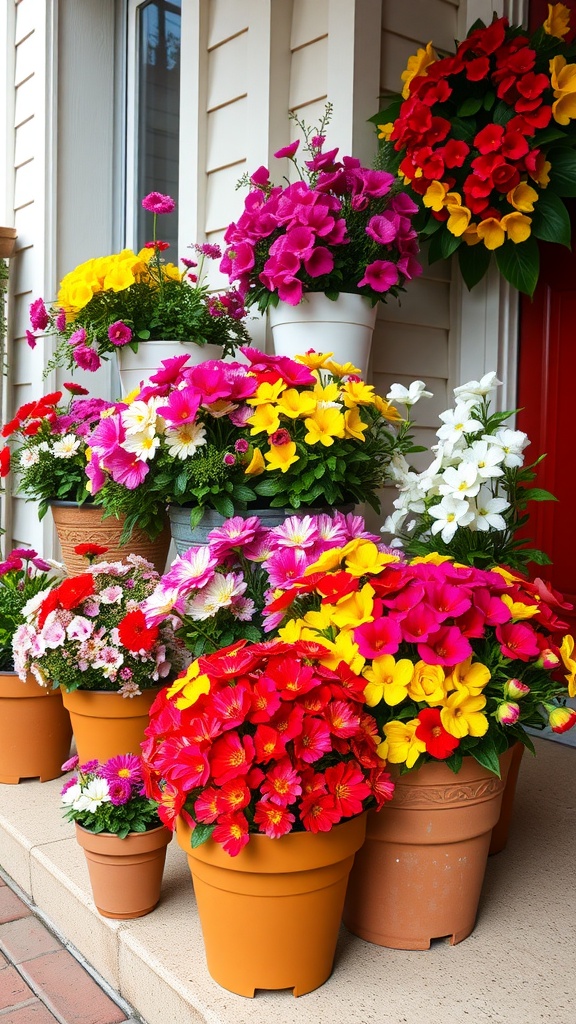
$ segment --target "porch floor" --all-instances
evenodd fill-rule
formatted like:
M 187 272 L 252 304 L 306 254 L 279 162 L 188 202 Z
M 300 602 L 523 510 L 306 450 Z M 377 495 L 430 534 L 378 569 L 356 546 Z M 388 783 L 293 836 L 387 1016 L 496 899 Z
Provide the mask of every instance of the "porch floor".
M 327 1020 L 351 1024 L 545 1024 L 573 1024 L 576 984 L 572 963 L 576 939 L 576 884 L 573 865 L 576 846 L 576 749 L 538 738 L 536 759 L 526 754 L 521 769 L 513 824 L 507 849 L 489 861 L 477 924 L 471 936 L 455 947 L 440 939 L 426 952 L 407 952 L 380 948 L 355 937 L 342 928 L 333 975 L 321 989 L 295 1000 L 290 991 L 258 993 L 254 1001 L 231 994 L 212 981 L 206 968 L 200 927 L 186 859 L 174 840 L 169 846 L 161 903 L 151 916 L 119 923 L 99 917 L 92 901 L 84 856 L 74 837 L 73 827 L 61 819 L 58 798 L 61 780 L 43 784 L 31 780 L 16 786 L 0 786 L 0 865 L 64 942 L 72 944 L 112 989 L 149 1024 L 305 1024 Z M 78 1024 L 95 1024 L 87 1006 Z M 8 1011 L 0 1009 L 0 1023 Z

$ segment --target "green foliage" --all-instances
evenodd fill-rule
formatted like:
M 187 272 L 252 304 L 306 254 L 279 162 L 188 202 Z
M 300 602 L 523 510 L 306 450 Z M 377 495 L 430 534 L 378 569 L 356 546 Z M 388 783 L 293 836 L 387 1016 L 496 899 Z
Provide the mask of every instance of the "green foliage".
M 12 639 L 16 631 L 25 621 L 23 610 L 28 601 L 41 591 L 46 590 L 58 583 L 60 578 L 57 572 L 37 558 L 36 552 L 31 550 L 27 553 L 32 557 L 21 557 L 17 555 L 10 555 L 0 566 L 0 671 L 9 671 L 13 669 Z

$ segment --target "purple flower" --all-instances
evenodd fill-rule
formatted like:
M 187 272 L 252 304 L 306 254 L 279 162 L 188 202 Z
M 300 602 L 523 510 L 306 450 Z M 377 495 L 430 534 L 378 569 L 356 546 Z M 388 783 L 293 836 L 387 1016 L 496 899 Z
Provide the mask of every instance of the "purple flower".
M 211 259 L 220 259 L 222 256 L 222 252 L 220 246 L 216 244 L 206 243 L 196 245 L 196 250 L 203 255 Z
M 79 759 L 77 755 L 74 755 L 62 764 L 61 769 L 63 772 L 75 770 L 79 763 Z M 74 783 L 78 780 L 74 779 L 72 780 L 68 780 Z
M 74 350 L 73 355 L 75 361 L 80 368 L 94 373 L 101 365 L 101 361 L 96 351 L 90 347 L 83 345 L 77 345 Z
M 64 309 L 60 309 L 60 310 L 55 319 L 55 324 L 57 331 L 62 332 L 66 329 L 67 323 L 66 313 Z
M 79 766 L 79 772 L 84 775 L 86 775 L 94 772 L 99 768 L 99 763 L 97 759 L 92 759 Z
M 391 287 L 398 284 L 399 280 L 398 270 L 395 264 L 390 261 L 382 260 L 377 260 L 367 266 L 365 272 L 364 276 L 358 283 L 358 288 L 366 286 L 377 292 L 382 293 L 389 291 Z
M 33 330 L 38 331 L 43 331 L 49 325 L 49 316 L 42 298 L 38 298 L 30 304 L 30 320 Z
M 234 447 L 236 453 L 240 454 L 244 454 L 248 451 L 249 447 L 249 443 L 246 439 L 240 438 L 235 442 Z
M 130 783 L 127 779 L 116 779 L 112 782 L 109 782 L 109 789 L 110 801 L 113 806 L 121 806 L 127 803 L 132 795 L 132 787 Z
M 108 327 L 108 338 L 115 346 L 120 347 L 129 343 L 132 339 L 132 330 L 122 321 L 116 321 Z
M 175 208 L 175 202 L 170 196 L 162 194 L 158 192 L 152 192 L 142 199 L 141 207 L 154 214 L 167 214 L 172 212 Z
M 258 186 L 266 186 L 269 182 L 269 172 L 267 168 L 262 165 L 249 177 L 252 183 Z

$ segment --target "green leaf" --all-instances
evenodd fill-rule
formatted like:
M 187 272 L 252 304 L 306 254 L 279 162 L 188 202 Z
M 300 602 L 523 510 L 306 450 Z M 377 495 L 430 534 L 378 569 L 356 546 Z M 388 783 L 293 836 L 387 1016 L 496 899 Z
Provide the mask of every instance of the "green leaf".
M 538 280 L 539 272 L 539 252 L 536 238 L 531 237 L 524 242 L 516 244 L 508 240 L 502 247 L 495 251 L 497 265 L 503 277 L 514 287 L 519 291 L 532 296 Z
M 497 752 L 492 740 L 489 744 L 485 737 L 480 750 L 476 747 L 470 751 L 471 755 L 477 760 L 477 762 L 497 776 L 499 778 L 501 777 L 499 760 Z
M 442 255 L 442 258 L 447 259 L 460 247 L 462 241 L 461 237 L 453 235 L 448 229 L 446 229 L 440 233 L 440 247 Z
M 536 238 L 546 241 L 554 242 L 571 248 L 571 228 L 570 217 L 564 202 L 559 196 L 550 190 L 542 192 L 536 204 L 532 218 L 532 232 Z
M 428 262 L 432 264 L 444 258 L 442 250 L 442 236 L 445 231 L 439 231 L 431 237 L 427 254 Z
M 194 828 L 191 834 L 191 847 L 194 849 L 202 845 L 210 838 L 215 827 L 215 824 L 209 824 L 197 823 Z
M 257 494 L 261 496 L 273 496 L 277 491 L 278 483 L 275 479 L 267 478 L 257 484 L 254 489 Z
M 253 501 L 255 497 L 255 494 L 252 488 L 250 488 L 242 484 L 238 484 L 234 486 L 234 497 L 240 500 L 248 502 Z
M 571 197 L 576 196 L 576 154 L 573 150 L 562 147 L 557 147 L 546 154 L 551 163 L 549 188 L 560 196 Z
M 527 548 L 522 548 L 522 553 L 525 559 L 539 565 L 551 565 L 552 561 L 547 554 L 539 549 Z
M 190 526 L 194 529 L 198 526 L 203 517 L 205 511 L 203 506 L 199 505 L 191 509 L 190 516 Z
M 501 101 L 496 105 L 492 114 L 492 119 L 494 123 L 503 126 L 515 115 L 514 109 L 507 102 Z
M 234 514 L 234 503 L 228 496 L 221 494 L 215 494 L 211 497 L 216 511 L 217 511 L 226 518 L 231 518 Z
M 389 123 L 397 119 L 402 103 L 404 102 L 402 96 L 397 96 L 384 108 L 376 114 L 369 118 L 368 121 L 376 125 Z
M 469 97 L 463 101 L 457 110 L 457 117 L 460 118 L 471 116 L 475 114 L 483 107 L 484 101 L 483 97 Z
M 540 501 L 557 501 L 558 499 L 550 492 L 541 488 L 524 488 L 523 493 L 527 500 Z
M 482 105 L 485 111 L 491 110 L 494 104 L 496 97 L 494 93 L 488 90 L 484 96 Z
M 468 143 L 472 141 L 477 131 L 477 127 L 476 120 L 472 119 L 465 119 L 457 117 L 452 119 L 452 130 L 454 138 Z

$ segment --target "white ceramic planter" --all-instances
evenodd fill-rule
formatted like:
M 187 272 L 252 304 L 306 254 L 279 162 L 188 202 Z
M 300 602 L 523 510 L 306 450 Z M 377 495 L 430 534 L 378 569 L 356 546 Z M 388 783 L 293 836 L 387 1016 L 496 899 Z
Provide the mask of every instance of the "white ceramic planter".
M 126 395 L 146 381 L 160 368 L 162 360 L 185 354 L 189 356 L 189 365 L 197 365 L 206 361 L 222 358 L 222 350 L 220 346 L 209 344 L 203 346 L 190 342 L 163 340 L 152 340 L 139 343 L 137 352 L 133 351 L 128 345 L 117 350 L 117 362 L 120 379 L 122 394 Z
M 312 349 L 318 352 L 332 352 L 335 360 L 340 363 L 353 362 L 358 368 L 363 378 L 367 376 L 371 346 L 377 311 L 366 297 L 350 293 L 341 293 L 336 301 L 329 300 L 323 293 L 307 293 L 296 307 L 280 301 L 276 307 L 270 307 L 270 318 L 275 354 L 293 357 Z

